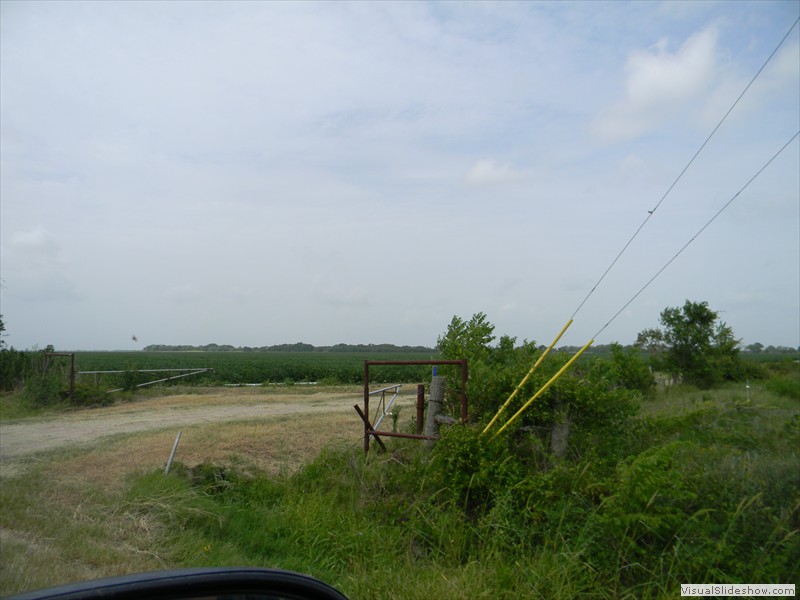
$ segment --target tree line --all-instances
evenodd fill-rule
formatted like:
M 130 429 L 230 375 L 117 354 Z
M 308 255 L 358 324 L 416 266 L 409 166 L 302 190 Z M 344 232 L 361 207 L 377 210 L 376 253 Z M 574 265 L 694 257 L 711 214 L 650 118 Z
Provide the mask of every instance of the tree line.
M 362 353 L 407 352 L 415 352 L 431 354 L 438 354 L 437 350 L 429 347 L 387 344 L 347 344 L 341 343 L 330 346 L 316 346 L 306 343 L 299 342 L 291 344 L 281 344 L 257 347 L 245 346 L 235 346 L 227 344 L 221 345 L 214 343 L 203 345 L 175 345 L 155 344 L 144 347 L 142 351 L 153 352 L 176 352 L 187 351 L 210 352 L 345 352 L 352 353 L 357 352 Z

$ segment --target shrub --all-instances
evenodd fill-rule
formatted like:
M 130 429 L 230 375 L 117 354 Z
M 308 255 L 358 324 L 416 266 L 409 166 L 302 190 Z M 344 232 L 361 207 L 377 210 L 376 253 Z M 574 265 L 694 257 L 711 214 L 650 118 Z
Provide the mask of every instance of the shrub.
M 655 378 L 651 370 L 636 348 L 630 347 L 626 349 L 616 343 L 611 345 L 611 359 L 600 359 L 594 362 L 593 369 L 603 371 L 601 377 L 606 377 L 612 386 L 640 392 L 643 397 L 651 398 L 655 395 L 656 385 Z
M 129 392 L 135 391 L 140 383 L 143 383 L 143 377 L 137 370 L 127 369 L 122 373 L 121 384 L 121 390 Z
M 779 376 L 777 377 L 773 377 L 765 383 L 765 387 L 774 394 L 785 397 L 796 399 L 800 399 L 800 376 Z
M 742 408 L 706 403 L 693 411 L 629 420 L 619 407 L 604 417 L 609 424 L 622 417 L 626 426 L 595 428 L 577 418 L 583 452 L 557 460 L 545 455 L 541 437 L 525 430 L 495 437 L 480 434 L 480 428 L 456 426 L 445 430 L 430 454 L 417 442 L 399 441 L 388 454 L 328 449 L 292 476 L 239 475 L 236 471 L 211 464 L 175 469 L 187 485 L 158 484 L 153 500 L 138 497 L 135 507 L 149 506 L 173 523 L 176 539 L 201 539 L 216 549 L 204 561 L 265 563 L 310 572 L 370 595 L 374 581 L 365 575 L 389 571 L 397 564 L 409 565 L 399 578 L 427 591 L 431 579 L 456 581 L 471 569 L 480 569 L 488 588 L 461 579 L 445 597 L 473 597 L 477 591 L 493 597 L 540 597 L 544 590 L 572 589 L 562 597 L 673 597 L 681 582 L 793 581 L 800 565 L 800 488 L 795 474 L 800 466 L 796 445 L 800 417 L 763 421 L 759 406 Z M 583 406 L 601 416 L 604 402 L 623 390 L 608 387 L 598 396 L 594 385 L 571 379 L 561 393 L 570 393 L 577 403 L 583 393 L 599 406 Z M 580 584 L 563 589 L 558 578 L 577 578 Z M 513 585 L 500 566 L 516 565 Z
M 470 514 L 476 514 L 491 508 L 496 498 L 518 483 L 524 473 L 519 460 L 509 449 L 507 438 L 480 434 L 480 429 L 468 427 L 454 427 L 446 430 L 434 447 L 430 464 L 431 483 L 434 489 L 447 490 L 452 498 Z
M 22 393 L 25 400 L 33 406 L 38 407 L 49 406 L 60 403 L 68 399 L 69 391 L 62 378 L 58 373 L 41 371 L 28 377 L 25 382 Z
M 73 404 L 80 406 L 97 406 L 95 405 L 105 406 L 113 403 L 114 397 L 105 390 L 93 385 L 81 382 L 76 382 L 74 387 L 73 396 Z
M 0 391 L 9 391 L 14 389 L 23 384 L 27 376 L 31 373 L 32 367 L 31 361 L 32 353 L 28 352 L 15 350 L 14 348 L 4 348 L 0 350 Z

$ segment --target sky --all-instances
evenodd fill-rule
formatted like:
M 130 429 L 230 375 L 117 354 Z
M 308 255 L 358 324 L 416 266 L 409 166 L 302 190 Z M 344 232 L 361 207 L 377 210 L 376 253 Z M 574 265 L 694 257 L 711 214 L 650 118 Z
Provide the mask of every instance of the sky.
M 716 2 L 101 2 L 3 2 L 0 6 L 0 308 L 10 347 L 70 350 L 135 350 L 151 344 L 262 346 L 285 343 L 434 345 L 452 319 L 484 312 L 499 334 L 548 345 L 574 313 L 574 322 L 558 344 L 633 343 L 639 330 L 658 326 L 661 310 L 705 300 L 746 344 L 800 346 L 800 142 L 791 139 L 800 129 L 800 33 L 797 25 L 689 167 L 680 174 L 800 16 L 798 1 Z M 729 206 L 630 303 L 625 306 L 731 198 Z M 599 285 L 595 285 L 639 227 L 643 227 Z M 788 145 L 741 193 L 737 194 L 788 141 Z

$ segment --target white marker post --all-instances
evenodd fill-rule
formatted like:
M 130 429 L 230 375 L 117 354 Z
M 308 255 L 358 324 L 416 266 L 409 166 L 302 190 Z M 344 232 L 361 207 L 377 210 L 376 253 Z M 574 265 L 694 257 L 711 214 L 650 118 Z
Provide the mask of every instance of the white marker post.
M 177 449 L 182 433 L 180 430 L 177 435 L 170 455 L 165 469 L 165 475 L 168 474 L 170 469 Z

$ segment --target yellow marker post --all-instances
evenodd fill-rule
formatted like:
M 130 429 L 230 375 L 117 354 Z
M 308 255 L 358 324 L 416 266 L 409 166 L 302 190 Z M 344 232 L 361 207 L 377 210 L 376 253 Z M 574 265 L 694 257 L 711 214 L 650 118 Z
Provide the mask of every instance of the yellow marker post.
M 482 432 L 482 435 L 486 433 L 490 429 L 520 390 L 524 386 L 543 360 L 559 340 L 570 325 L 571 325 L 573 321 L 571 318 L 562 329 L 550 345 L 539 358 L 508 398 L 490 422 Z
M 511 424 L 545 391 L 574 363 L 581 354 L 593 344 L 594 340 L 593 338 L 571 358 L 547 383 L 528 400 L 506 424 L 498 430 L 493 437 L 496 437 Z

